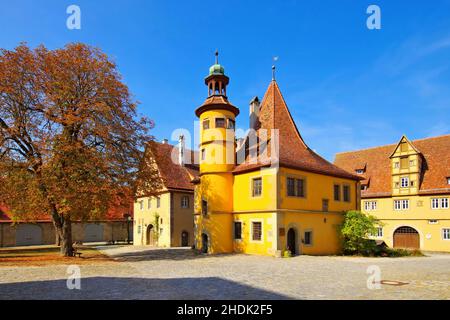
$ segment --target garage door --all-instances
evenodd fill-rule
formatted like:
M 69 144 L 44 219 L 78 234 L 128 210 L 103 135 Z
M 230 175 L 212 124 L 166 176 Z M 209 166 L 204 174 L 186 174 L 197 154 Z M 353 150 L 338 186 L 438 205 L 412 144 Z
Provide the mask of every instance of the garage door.
M 87 224 L 85 225 L 84 238 L 84 242 L 102 242 L 103 240 L 103 225 L 99 224 Z
M 399 227 L 394 233 L 394 248 L 420 249 L 420 238 L 419 234 L 414 228 L 408 227 Z
M 40 226 L 32 224 L 19 224 L 16 230 L 16 245 L 18 246 L 22 246 L 39 245 L 43 244 L 42 239 L 42 230 Z

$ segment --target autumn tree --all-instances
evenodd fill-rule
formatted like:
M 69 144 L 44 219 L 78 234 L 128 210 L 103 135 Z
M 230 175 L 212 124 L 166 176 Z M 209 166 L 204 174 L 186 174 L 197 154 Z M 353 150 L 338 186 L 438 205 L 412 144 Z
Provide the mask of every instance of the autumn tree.
M 0 201 L 9 207 L 14 218 L 32 220 L 38 215 L 47 214 L 51 216 L 57 234 L 61 240 L 61 255 L 73 256 L 71 222 L 77 220 L 101 219 L 113 202 L 127 198 L 141 179 L 150 193 L 159 186 L 153 170 L 142 170 L 143 148 L 150 139 L 149 130 L 153 126 L 151 121 L 137 115 L 136 104 L 117 70 L 116 64 L 97 48 L 77 43 L 55 50 L 48 50 L 43 46 L 33 49 L 23 44 L 12 50 L 0 50 Z

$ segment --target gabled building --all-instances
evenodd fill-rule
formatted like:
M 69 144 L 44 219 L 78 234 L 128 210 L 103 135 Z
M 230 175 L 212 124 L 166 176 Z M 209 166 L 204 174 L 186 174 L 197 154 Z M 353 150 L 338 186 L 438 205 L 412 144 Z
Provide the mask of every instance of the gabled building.
M 450 251 L 450 135 L 436 137 L 411 141 L 404 136 L 395 144 L 356 151 L 340 153 L 336 155 L 335 164 L 350 172 L 360 175 L 363 179 L 362 184 L 362 211 L 378 218 L 381 223 L 375 238 L 382 239 L 391 247 L 420 249 L 430 251 Z
M 180 136 L 179 146 L 170 145 L 165 139 L 162 143 L 150 142 L 146 151 L 146 156 L 150 163 L 156 167 L 161 184 L 157 193 L 153 195 L 138 194 L 134 206 L 134 245 L 143 245 L 163 247 L 184 247 L 193 245 L 193 221 L 192 217 L 194 210 L 194 185 L 190 182 L 198 177 L 198 168 L 195 164 L 196 153 L 185 148 L 184 137 Z
M 229 102 L 226 89 L 229 82 L 223 67 L 216 61 L 205 80 L 208 90 L 208 99 L 195 111 L 200 120 L 200 175 L 196 181 L 195 246 L 206 253 L 242 252 L 250 254 L 273 255 L 279 256 L 288 249 L 295 254 L 335 254 L 341 250 L 338 228 L 343 219 L 343 212 L 359 208 L 359 176 L 347 172 L 328 162 L 308 147 L 299 132 L 275 79 L 271 81 L 261 103 L 258 98 L 252 100 L 250 106 L 250 131 L 244 139 L 236 140 L 235 131 L 235 122 L 240 110 Z

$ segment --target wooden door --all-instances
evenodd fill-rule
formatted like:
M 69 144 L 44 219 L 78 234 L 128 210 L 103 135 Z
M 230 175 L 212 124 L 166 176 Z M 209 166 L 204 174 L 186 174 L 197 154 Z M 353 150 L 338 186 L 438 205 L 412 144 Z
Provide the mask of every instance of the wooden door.
M 399 227 L 394 233 L 394 248 L 418 249 L 420 249 L 420 237 L 418 232 L 414 229 L 410 227 Z

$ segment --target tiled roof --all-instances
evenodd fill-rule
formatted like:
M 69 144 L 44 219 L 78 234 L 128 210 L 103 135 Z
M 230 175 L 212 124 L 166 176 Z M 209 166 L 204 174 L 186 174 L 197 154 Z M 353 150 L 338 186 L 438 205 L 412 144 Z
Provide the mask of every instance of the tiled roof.
M 367 163 L 366 171 L 362 176 L 366 179 L 370 179 L 370 183 L 368 189 L 362 191 L 362 196 L 366 197 L 385 196 L 390 196 L 392 191 L 391 168 L 390 157 L 396 148 L 397 144 L 388 145 L 356 151 L 340 153 L 336 154 L 335 164 L 348 171 L 353 172 L 358 168 L 360 163 Z M 450 185 L 447 184 L 447 177 L 450 177 L 450 135 L 441 136 L 411 141 L 416 150 L 421 153 L 423 159 L 422 178 L 419 189 L 419 193 L 423 194 L 432 193 L 450 193 Z
M 185 154 L 185 165 L 181 166 L 178 162 L 178 147 L 168 144 L 159 143 L 150 141 L 151 151 L 158 167 L 160 175 L 163 180 L 164 186 L 168 189 L 180 189 L 194 191 L 194 185 L 190 182 L 199 176 L 198 165 L 194 165 L 198 156 L 196 152 L 186 149 Z
M 279 138 L 278 142 L 279 148 L 279 166 L 286 167 L 327 175 L 357 180 L 361 178 L 340 168 L 329 162 L 317 154 L 307 146 L 300 134 L 284 100 L 276 81 L 272 81 L 267 90 L 263 99 L 260 109 L 258 135 L 262 136 L 262 130 L 266 129 L 269 139 L 274 139 L 270 135 L 271 129 L 279 129 Z M 246 161 L 235 168 L 234 173 L 239 173 L 263 167 L 269 164 L 269 159 L 260 156 L 257 164 L 252 164 L 247 152 L 247 156 Z M 270 159 L 270 141 L 267 144 L 267 153 Z

